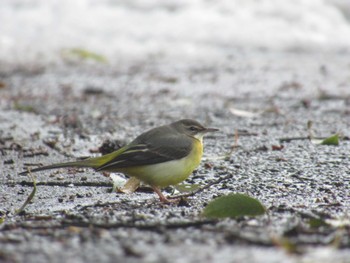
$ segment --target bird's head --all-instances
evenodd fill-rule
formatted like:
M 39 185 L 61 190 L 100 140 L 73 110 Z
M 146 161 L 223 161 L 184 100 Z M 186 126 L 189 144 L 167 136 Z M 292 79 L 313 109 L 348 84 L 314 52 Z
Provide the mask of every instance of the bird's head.
M 198 122 L 194 120 L 188 119 L 184 119 L 179 121 L 178 121 L 171 124 L 177 131 L 184 134 L 195 138 L 201 141 L 203 137 L 206 133 L 218 131 L 218 129 L 214 128 L 207 128 L 202 125 Z

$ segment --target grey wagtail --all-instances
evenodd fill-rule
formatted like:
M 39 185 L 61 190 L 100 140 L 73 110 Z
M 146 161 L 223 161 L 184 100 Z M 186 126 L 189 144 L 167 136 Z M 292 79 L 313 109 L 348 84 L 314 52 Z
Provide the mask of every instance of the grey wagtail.
M 178 184 L 188 178 L 191 173 L 199 166 L 203 152 L 203 137 L 206 133 L 218 131 L 218 129 L 212 128 L 206 128 L 196 121 L 189 119 L 183 119 L 170 124 L 154 128 L 140 135 L 129 144 L 123 147 L 118 150 L 100 157 L 94 157 L 79 161 L 54 164 L 37 168 L 30 170 L 34 172 L 50 169 L 69 167 L 85 167 L 92 168 L 96 171 L 120 172 L 130 177 L 134 177 L 151 186 L 158 195 L 161 202 L 170 202 L 162 193 L 160 188 Z M 20 174 L 25 174 L 30 171 L 25 171 Z

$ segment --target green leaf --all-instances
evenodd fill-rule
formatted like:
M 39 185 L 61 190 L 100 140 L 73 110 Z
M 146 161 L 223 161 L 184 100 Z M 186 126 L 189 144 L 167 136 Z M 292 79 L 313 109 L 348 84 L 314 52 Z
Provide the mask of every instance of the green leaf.
M 240 194 L 231 194 L 224 196 L 219 197 L 215 199 L 208 204 L 203 211 L 203 216 L 210 218 L 232 218 L 244 216 L 256 216 L 264 214 L 266 211 L 265 207 L 257 200 L 244 194 Z
M 295 243 L 291 240 L 285 237 L 279 237 L 275 238 L 272 238 L 273 243 L 279 247 L 283 248 L 287 253 L 294 254 L 301 254 L 302 252 L 302 251 L 301 247 L 296 244 L 298 243 Z
M 319 228 L 323 226 L 328 226 L 330 225 L 323 220 L 324 219 L 316 218 L 312 218 L 309 220 L 309 224 L 311 228 Z
M 63 56 L 70 58 L 77 58 L 83 60 L 92 60 L 97 62 L 106 63 L 107 61 L 107 59 L 103 56 L 101 55 L 85 49 L 79 48 L 71 48 L 73 49 L 69 49 L 63 50 Z
M 178 184 L 173 187 L 181 193 L 183 193 L 192 192 L 198 190 L 201 186 L 202 185 L 196 184 Z
M 339 145 L 339 135 L 337 134 L 334 135 L 325 139 L 321 142 L 321 145 L 337 145 L 335 146 Z
M 18 111 L 33 113 L 36 113 L 37 111 L 33 106 L 29 105 L 21 104 L 17 102 L 15 102 L 14 105 L 14 109 Z

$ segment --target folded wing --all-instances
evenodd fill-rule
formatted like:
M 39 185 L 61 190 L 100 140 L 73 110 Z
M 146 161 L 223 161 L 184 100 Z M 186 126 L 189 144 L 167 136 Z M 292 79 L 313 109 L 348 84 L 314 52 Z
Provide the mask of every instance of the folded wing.
M 171 133 L 163 132 L 158 130 L 155 131 L 151 130 L 151 131 L 137 138 L 120 154 L 111 160 L 105 163 L 96 169 L 97 171 L 106 170 L 112 170 L 120 168 L 132 167 L 160 163 L 183 158 L 189 154 L 192 148 L 192 141 L 190 137 L 179 133 Z

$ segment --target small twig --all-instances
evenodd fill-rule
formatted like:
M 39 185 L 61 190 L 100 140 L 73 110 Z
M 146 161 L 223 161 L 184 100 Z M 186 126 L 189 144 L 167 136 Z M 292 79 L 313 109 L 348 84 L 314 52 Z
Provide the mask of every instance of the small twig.
M 234 143 L 232 147 L 232 152 L 236 147 L 237 149 L 238 145 L 239 133 L 237 129 L 235 131 L 234 139 Z
M 279 141 L 280 143 L 284 142 L 288 142 L 296 140 L 310 140 L 310 137 L 290 137 L 288 138 L 280 138 Z
M 117 223 L 105 224 L 89 222 L 85 222 L 81 221 L 77 222 L 65 220 L 63 220 L 61 224 L 62 226 L 89 227 L 101 228 L 106 229 L 129 228 L 133 228 L 141 230 L 148 230 L 159 231 L 165 229 L 174 229 L 194 227 L 200 227 L 204 225 L 213 224 L 215 224 L 219 221 L 215 220 L 202 220 L 187 222 L 168 223 L 162 224 L 157 223 L 153 224 L 146 224 L 124 223 Z
M 193 196 L 207 189 L 213 185 L 218 184 L 233 177 L 233 174 L 231 173 L 227 174 L 227 175 L 216 180 L 211 182 L 204 186 L 194 191 L 184 194 L 177 195 L 166 197 L 169 199 L 175 199 L 187 197 Z
M 33 189 L 29 196 L 27 198 L 23 205 L 15 212 L 15 215 L 17 215 L 23 211 L 24 209 L 28 204 L 34 197 L 37 189 L 36 185 L 36 181 L 29 168 L 28 173 L 28 177 L 29 175 L 32 180 L 33 185 Z
M 58 153 L 64 156 L 69 158 L 73 158 L 74 156 L 71 154 L 69 154 L 61 149 L 56 145 L 57 142 L 56 141 L 52 142 L 53 141 L 44 140 L 43 143 Z
M 242 134 L 236 129 L 234 133 L 234 141 L 228 152 L 223 155 L 212 158 L 209 159 L 212 160 L 229 160 L 233 153 L 236 149 L 240 148 L 240 146 L 238 144 L 239 136 Z
M 226 153 L 223 157 L 225 157 L 222 159 L 225 159 L 230 158 L 230 157 L 233 153 L 235 150 L 236 149 L 239 147 L 238 142 L 240 134 L 238 130 L 236 129 L 235 128 L 234 137 L 234 142 L 232 146 L 231 147 L 230 151 Z
M 284 142 L 288 142 L 296 140 L 311 140 L 311 139 L 308 135 L 307 137 L 300 137 L 280 138 L 279 141 L 280 143 Z M 329 137 L 313 137 L 312 139 L 315 140 L 322 141 L 328 138 Z M 350 140 L 350 138 L 346 136 L 345 136 L 341 138 L 344 141 L 346 141 Z
M 23 166 L 41 166 L 44 164 L 42 163 L 23 163 Z
M 186 222 L 162 223 L 137 224 L 130 222 L 103 223 L 97 223 L 85 221 L 75 221 L 64 219 L 59 223 L 47 225 L 43 224 L 36 224 L 24 222 L 13 224 L 6 225 L 1 229 L 4 231 L 13 230 L 14 228 L 18 228 L 34 230 L 49 229 L 63 229 L 69 227 L 92 228 L 90 227 L 106 229 L 130 228 L 134 228 L 139 230 L 160 231 L 167 229 L 176 229 L 187 228 L 191 227 L 198 228 L 202 227 L 204 225 L 215 225 L 219 220 L 208 219 Z
M 92 187 L 110 187 L 113 185 L 109 182 L 65 182 L 67 181 L 59 182 L 56 181 L 52 182 L 37 182 L 36 185 L 39 186 L 54 186 L 69 187 L 72 185 L 74 185 L 76 187 L 85 187 L 83 186 Z M 32 182 L 24 181 L 20 181 L 22 182 L 17 182 L 13 183 L 13 182 L 7 184 L 10 185 L 14 185 L 28 186 L 32 186 L 33 184 Z
M 99 202 L 85 205 L 80 205 L 77 207 L 75 208 L 79 211 L 82 211 L 88 208 L 94 207 L 92 208 L 100 207 L 104 207 L 114 205 L 120 205 L 120 200 L 116 200 L 118 201 L 102 202 L 104 203 Z

